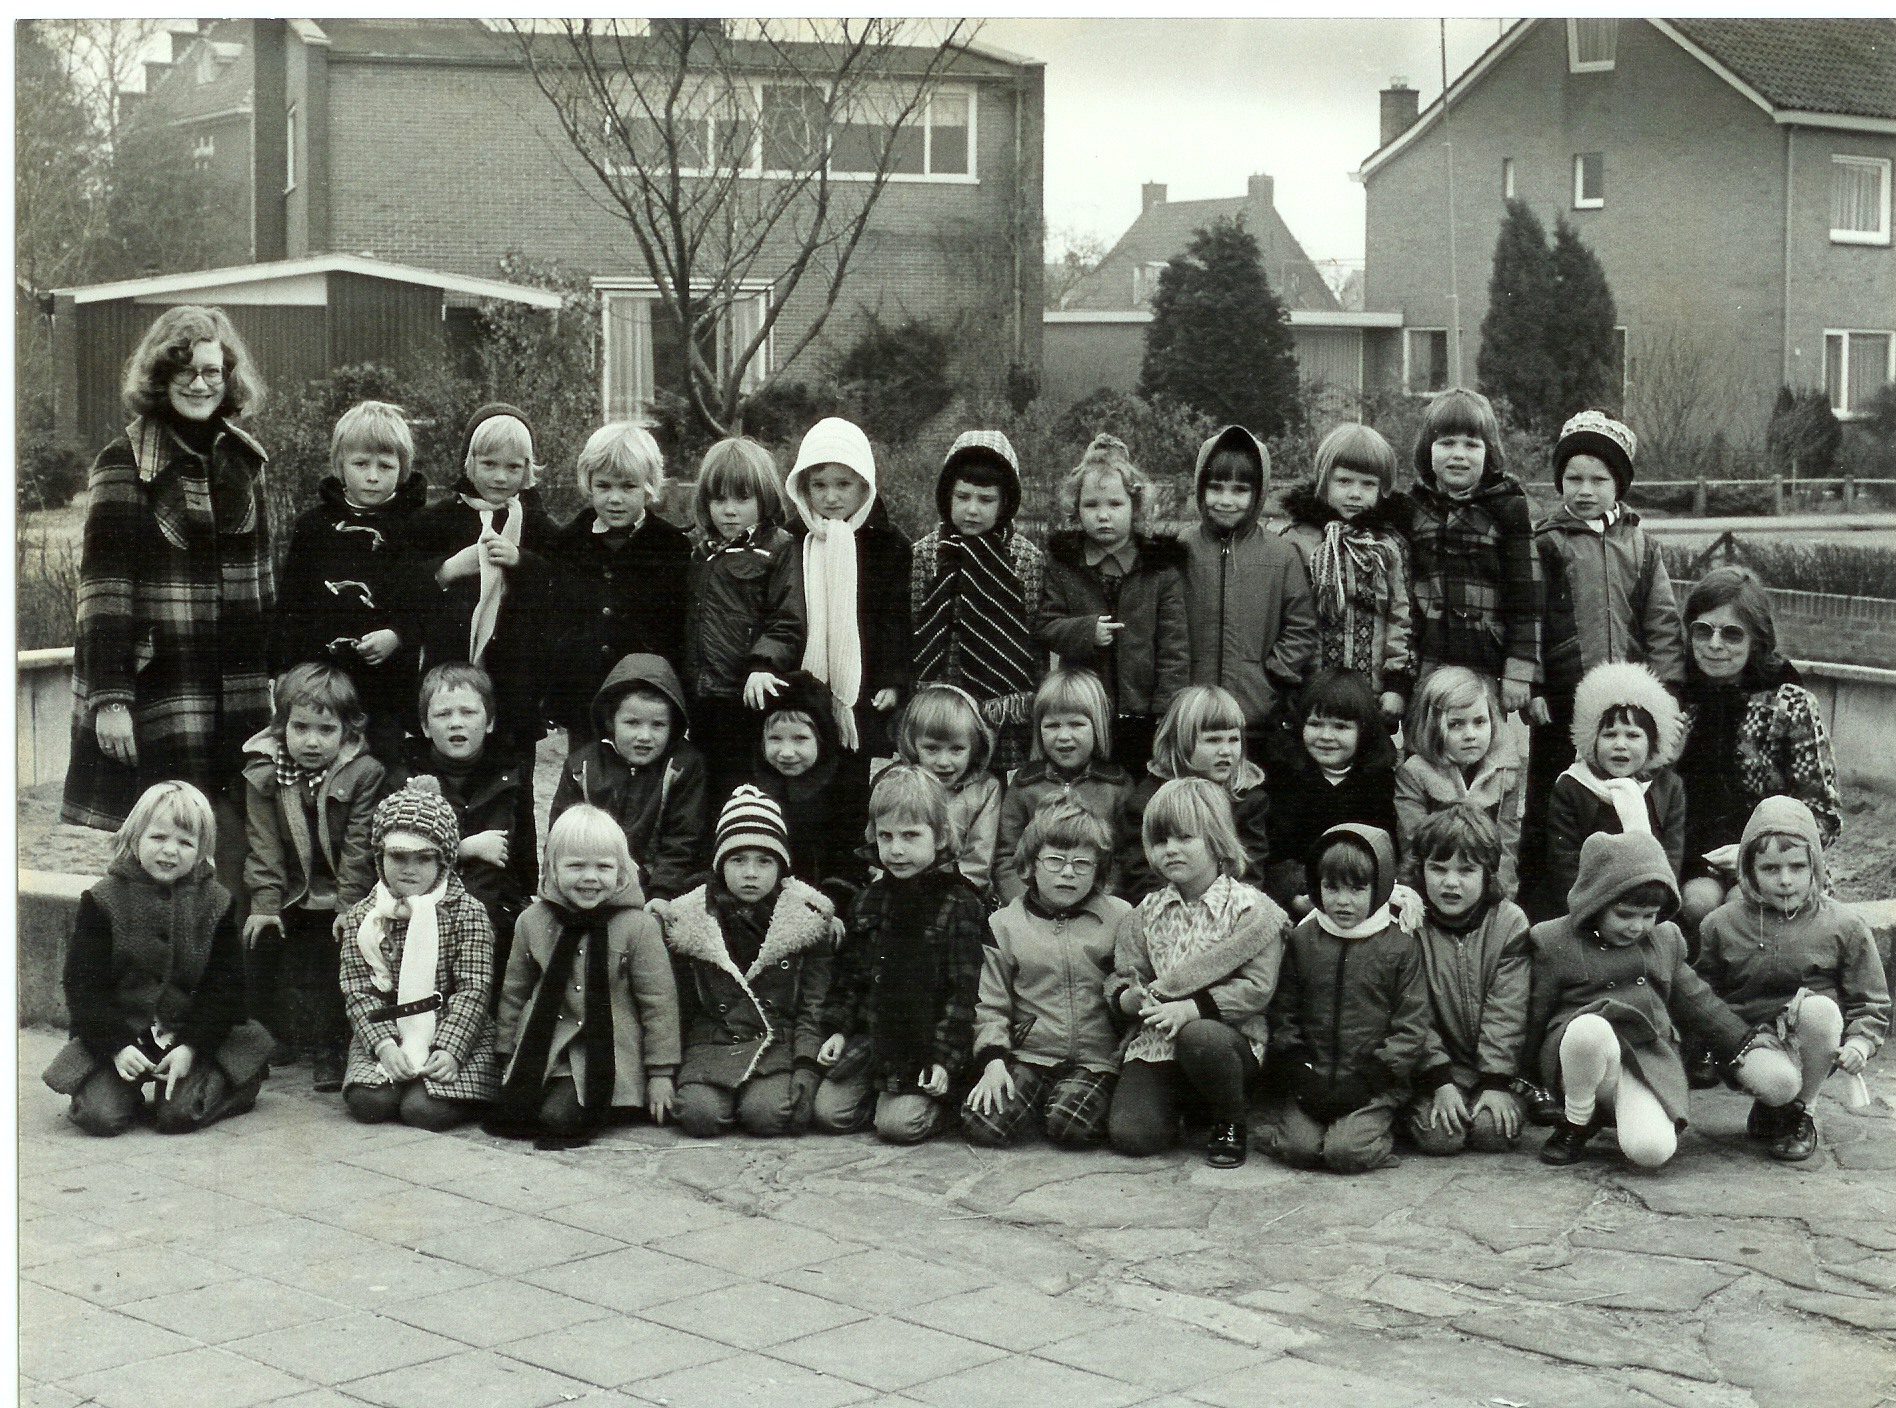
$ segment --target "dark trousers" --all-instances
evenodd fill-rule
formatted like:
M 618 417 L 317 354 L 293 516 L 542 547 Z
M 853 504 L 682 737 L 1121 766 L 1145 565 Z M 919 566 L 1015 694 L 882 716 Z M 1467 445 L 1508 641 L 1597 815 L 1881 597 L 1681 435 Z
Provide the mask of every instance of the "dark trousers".
M 293 908 L 281 912 L 282 931 L 265 931 L 248 957 L 249 1008 L 277 1039 L 305 1053 L 342 1048 L 349 1036 L 339 982 L 339 945 L 333 935 L 334 912 Z
M 1532 921 L 1539 922 L 1566 914 L 1566 894 L 1553 892 L 1542 878 L 1545 874 L 1547 819 L 1552 790 L 1560 775 L 1576 760 L 1571 735 L 1573 694 L 1548 693 L 1545 697 L 1551 721 L 1532 728 L 1525 786 L 1526 796 L 1518 871 L 1522 878 L 1520 900 Z
M 1110 1147 L 1122 1154 L 1144 1156 L 1168 1150 L 1176 1141 L 1182 1107 L 1188 1099 L 1211 1124 L 1244 1123 L 1246 1084 L 1258 1078 L 1260 1066 L 1243 1035 L 1219 1020 L 1200 1018 L 1186 1023 L 1176 1038 L 1174 1060 L 1167 1062 L 1128 1061 L 1123 1064 L 1109 1112 Z
M 694 701 L 691 719 L 691 736 L 705 758 L 710 799 L 714 813 L 737 785 L 752 778 L 757 747 L 761 736 L 763 715 L 746 707 L 739 696 L 700 696 Z
M 1151 758 L 1158 720 L 1154 715 L 1122 715 L 1115 717 L 1112 724 L 1112 761 L 1123 767 L 1136 780 L 1143 776 Z
M 383 1085 L 353 1085 L 344 1093 L 345 1103 L 351 1115 L 362 1123 L 380 1123 L 398 1121 L 408 1126 L 433 1131 L 447 1130 L 472 1118 L 479 1107 L 473 1102 L 442 1099 L 429 1094 L 421 1078 L 403 1082 L 392 1081 Z
M 261 1086 L 262 1076 L 235 1086 L 213 1058 L 199 1054 L 190 1073 L 166 1097 L 163 1082 L 136 1082 L 124 1080 L 110 1064 L 98 1066 L 72 1098 L 69 1117 L 83 1132 L 104 1138 L 125 1133 L 147 1110 L 143 1086 L 152 1084 L 154 1097 L 149 1109 L 159 1134 L 192 1133 L 220 1119 L 253 1109 Z
M 695 1082 L 678 1085 L 674 1111 L 680 1128 L 690 1136 L 704 1138 L 719 1136 L 739 1127 L 754 1137 L 779 1137 L 793 1132 L 796 1104 L 791 1071 L 752 1078 L 737 1089 Z

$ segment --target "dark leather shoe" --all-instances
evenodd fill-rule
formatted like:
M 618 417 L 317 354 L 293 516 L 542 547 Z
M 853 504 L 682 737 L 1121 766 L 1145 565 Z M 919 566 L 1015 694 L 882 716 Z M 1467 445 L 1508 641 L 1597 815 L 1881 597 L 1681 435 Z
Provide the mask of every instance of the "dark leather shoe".
M 1690 1089 L 1697 1090 L 1714 1088 L 1721 1083 L 1719 1064 L 1715 1055 L 1710 1048 L 1701 1048 L 1690 1055 L 1687 1065 L 1687 1076 Z
M 334 1047 L 318 1049 L 311 1057 L 313 1089 L 319 1093 L 334 1093 L 340 1091 L 343 1083 L 344 1068 L 341 1054 Z
M 1777 1134 L 1768 1151 L 1771 1157 L 1779 1161 L 1794 1162 L 1809 1159 L 1817 1148 L 1817 1133 L 1813 1118 L 1802 1104 L 1795 1102 L 1782 1108 Z
M 1244 1164 L 1247 1158 L 1248 1130 L 1243 1122 L 1223 1124 L 1215 1124 L 1211 1127 L 1206 1148 L 1206 1164 L 1214 1168 L 1234 1168 Z
M 1756 1141 L 1774 1141 L 1782 1131 L 1780 1127 L 1780 1107 L 1769 1106 L 1760 1101 L 1754 1100 L 1747 1118 L 1746 1138 Z
M 1540 1161 L 1549 1165 L 1566 1166 L 1577 1162 L 1581 1159 L 1585 1145 L 1602 1126 L 1597 1119 L 1584 1126 L 1572 1124 L 1563 1117 L 1556 1125 L 1539 1152 Z

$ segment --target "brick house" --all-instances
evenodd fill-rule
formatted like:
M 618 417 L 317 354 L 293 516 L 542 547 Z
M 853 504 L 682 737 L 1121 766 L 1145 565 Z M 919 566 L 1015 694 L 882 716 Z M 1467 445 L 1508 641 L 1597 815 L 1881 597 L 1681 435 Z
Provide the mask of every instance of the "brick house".
M 239 148 L 248 183 L 244 257 L 269 261 L 343 252 L 454 274 L 493 277 L 509 249 L 589 277 L 602 296 L 602 412 L 616 417 L 643 409 L 667 374 L 669 328 L 653 318 L 654 289 L 629 230 L 570 174 L 578 164 L 509 36 L 488 23 L 468 20 L 264 20 L 216 23 L 195 43 L 180 41 L 178 62 L 150 88 L 149 104 L 177 104 L 181 140 L 212 142 L 219 156 Z M 968 374 L 999 380 L 1011 365 L 1038 368 L 1041 336 L 1043 71 L 1036 62 L 976 45 L 956 52 L 921 124 L 920 164 L 906 164 L 889 180 L 854 257 L 839 306 L 812 352 L 847 345 L 871 314 L 888 321 L 921 319 L 955 338 Z M 207 132 L 194 76 L 221 63 L 220 84 L 243 91 L 229 135 Z M 794 342 L 816 312 L 817 295 L 808 279 L 779 317 L 770 349 Z M 755 305 L 740 305 L 727 335 L 744 333 L 774 290 L 760 280 Z M 766 105 L 772 74 L 760 63 L 756 84 Z
M 1462 380 L 1473 382 L 1491 264 L 1506 198 L 1524 200 L 1549 227 L 1563 214 L 1603 262 L 1624 327 L 1628 407 L 1635 420 L 1697 385 L 1711 408 L 1706 420 L 1736 441 L 1760 442 L 1777 387 L 1826 387 L 1839 416 L 1854 416 L 1874 389 L 1896 378 L 1896 251 L 1891 242 L 1891 175 L 1896 153 L 1896 22 L 1879 19 L 1765 20 L 1532 19 L 1516 23 L 1419 116 L 1415 92 L 1398 86 L 1382 93 L 1382 143 L 1356 174 L 1366 188 L 1366 308 L 1401 314 L 1403 335 L 1385 375 L 1420 395 L 1451 380 L 1448 215 L 1452 148 L 1455 290 L 1459 294 Z

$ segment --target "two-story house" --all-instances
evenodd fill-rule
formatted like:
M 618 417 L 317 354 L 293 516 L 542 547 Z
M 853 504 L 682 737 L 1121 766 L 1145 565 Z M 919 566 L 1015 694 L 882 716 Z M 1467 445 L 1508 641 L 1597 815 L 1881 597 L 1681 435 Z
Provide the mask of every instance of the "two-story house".
M 1882 19 L 1532 19 L 1516 23 L 1423 112 L 1408 88 L 1384 91 L 1382 143 L 1356 173 L 1366 188 L 1366 307 L 1402 314 L 1400 353 L 1384 373 L 1418 395 L 1455 380 L 1451 333 L 1459 323 L 1461 381 L 1473 382 L 1492 259 L 1506 199 L 1526 201 L 1549 227 L 1563 214 L 1602 261 L 1624 326 L 1629 412 L 1695 388 L 1656 383 L 1693 375 L 1718 406 L 1713 421 L 1734 441 L 1760 441 L 1776 388 L 1825 386 L 1840 417 L 1858 413 L 1869 395 L 1896 377 L 1896 252 L 1891 239 L 1891 163 L 1896 160 L 1896 22 Z
M 589 277 L 602 296 L 602 413 L 620 417 L 648 407 L 678 354 L 663 317 L 654 320 L 656 290 L 629 228 L 574 155 L 503 23 L 466 20 L 269 19 L 217 23 L 193 44 L 180 41 L 178 58 L 145 100 L 176 117 L 181 137 L 221 163 L 239 146 L 248 176 L 246 211 L 231 239 L 257 262 L 349 253 L 459 276 L 493 277 L 510 249 Z M 836 312 L 810 356 L 848 343 L 872 312 L 886 320 L 921 319 L 959 339 L 969 374 L 1001 378 L 1010 365 L 1038 368 L 1041 336 L 1043 72 L 1036 62 L 971 43 L 953 53 L 903 149 L 850 264 Z M 766 114 L 788 84 L 808 81 L 809 54 L 772 57 L 759 46 L 741 78 Z M 776 349 L 793 346 L 820 310 L 816 280 L 808 280 L 787 302 L 751 379 L 759 377 Z M 723 349 L 755 332 L 762 309 L 782 294 L 766 268 L 719 341 Z M 892 82 L 920 68 L 928 50 L 897 51 L 884 57 Z M 744 156 L 742 180 L 770 180 L 761 140 Z M 839 146 L 830 169 L 838 184 L 863 180 Z M 207 84 L 231 99 L 217 106 L 230 125 L 213 129 Z

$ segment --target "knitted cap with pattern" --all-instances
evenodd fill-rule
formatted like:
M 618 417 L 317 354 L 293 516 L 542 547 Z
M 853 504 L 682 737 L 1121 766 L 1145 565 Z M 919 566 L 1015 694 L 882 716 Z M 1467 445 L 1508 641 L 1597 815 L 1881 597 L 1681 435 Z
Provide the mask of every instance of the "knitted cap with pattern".
M 726 858 L 734 851 L 747 848 L 767 850 L 777 856 L 787 871 L 791 865 L 787 829 L 781 809 L 776 801 L 755 786 L 745 784 L 736 788 L 719 815 L 715 835 L 714 868 L 721 868 Z
M 1588 454 L 1600 459 L 1613 474 L 1620 496 L 1624 495 L 1633 480 L 1633 464 L 1637 449 L 1637 437 L 1630 427 L 1600 411 L 1588 409 L 1577 413 L 1563 425 L 1553 455 L 1554 480 L 1558 485 L 1566 462 L 1577 454 Z
M 372 818 L 371 849 L 379 855 L 387 835 L 397 831 L 412 833 L 430 841 L 441 853 L 444 863 L 452 864 L 458 851 L 460 837 L 458 822 L 452 806 L 442 794 L 437 779 L 428 775 L 409 779 L 402 789 L 386 797 L 377 807 Z

